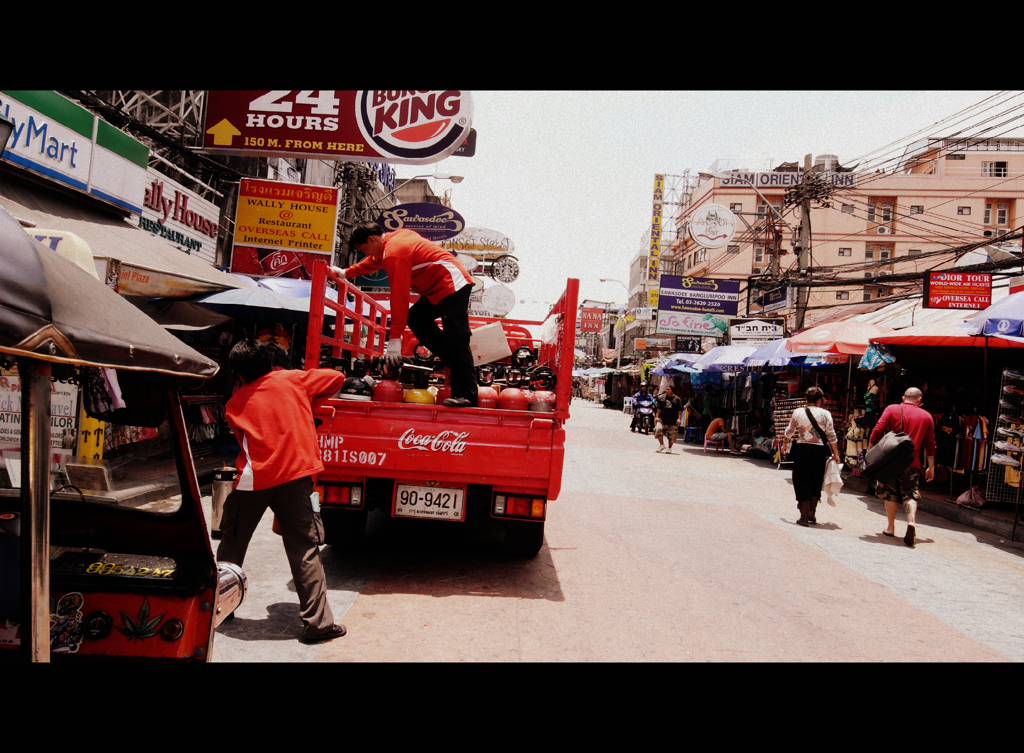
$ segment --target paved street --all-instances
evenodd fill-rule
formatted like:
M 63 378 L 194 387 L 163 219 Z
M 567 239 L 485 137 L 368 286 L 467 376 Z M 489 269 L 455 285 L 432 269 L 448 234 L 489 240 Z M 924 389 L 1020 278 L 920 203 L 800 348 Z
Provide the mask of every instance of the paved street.
M 371 528 L 359 551 L 323 550 L 332 609 L 349 630 L 348 636 L 318 647 L 300 645 L 297 602 L 279 538 L 271 532 L 269 513 L 258 531 L 245 564 L 251 589 L 236 618 L 219 627 L 214 656 L 221 661 L 487 661 L 816 661 L 1021 661 L 1024 657 L 1024 596 L 1019 586 L 1024 570 L 1024 545 L 1003 543 L 996 537 L 920 512 L 916 550 L 881 535 L 885 522 L 882 500 L 857 493 L 840 494 L 837 507 L 818 506 L 818 527 L 800 528 L 788 472 L 766 462 L 703 451 L 699 445 L 677 445 L 673 455 L 655 454 L 656 439 L 628 432 L 629 417 L 576 399 L 569 424 L 562 496 L 550 505 L 545 544 L 537 558 L 524 562 L 501 554 L 498 540 L 451 525 L 397 526 L 387 519 L 371 517 Z M 901 512 L 896 532 L 905 530 Z

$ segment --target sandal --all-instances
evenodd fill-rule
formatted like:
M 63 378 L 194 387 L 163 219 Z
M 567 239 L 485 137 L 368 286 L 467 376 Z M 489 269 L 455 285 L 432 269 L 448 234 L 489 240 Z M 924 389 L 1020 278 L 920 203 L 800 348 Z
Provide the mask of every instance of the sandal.
M 302 635 L 299 640 L 305 644 L 313 644 L 327 641 L 344 636 L 347 632 L 344 625 L 334 624 L 331 629 L 321 634 L 313 636 Z

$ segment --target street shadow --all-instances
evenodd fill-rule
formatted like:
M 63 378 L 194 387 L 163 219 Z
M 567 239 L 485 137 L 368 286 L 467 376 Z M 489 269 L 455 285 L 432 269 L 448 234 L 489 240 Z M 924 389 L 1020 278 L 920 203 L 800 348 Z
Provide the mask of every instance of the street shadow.
M 224 620 L 216 630 L 217 634 L 244 641 L 258 641 L 277 640 L 295 642 L 297 635 L 297 627 L 302 625 L 297 603 L 274 603 L 266 606 L 267 616 L 262 619 L 251 619 L 235 617 Z
M 372 571 L 372 575 L 360 592 L 364 595 L 397 593 L 427 595 L 436 597 L 461 596 L 505 597 L 565 601 L 546 540 L 535 557 L 527 558 L 504 552 L 504 534 L 498 525 L 482 524 L 398 520 L 382 513 L 370 515 L 366 532 L 357 545 L 345 548 L 334 546 L 325 547 L 322 552 L 329 587 L 335 588 L 338 579 L 348 577 L 354 572 Z

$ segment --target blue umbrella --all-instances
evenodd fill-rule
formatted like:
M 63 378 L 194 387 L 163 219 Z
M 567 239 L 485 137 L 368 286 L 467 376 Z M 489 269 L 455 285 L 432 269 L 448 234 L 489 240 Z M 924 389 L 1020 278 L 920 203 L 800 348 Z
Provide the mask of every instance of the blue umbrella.
M 1024 336 L 1024 292 L 1010 295 L 968 319 L 959 326 L 970 335 L 1001 336 L 1020 337 Z

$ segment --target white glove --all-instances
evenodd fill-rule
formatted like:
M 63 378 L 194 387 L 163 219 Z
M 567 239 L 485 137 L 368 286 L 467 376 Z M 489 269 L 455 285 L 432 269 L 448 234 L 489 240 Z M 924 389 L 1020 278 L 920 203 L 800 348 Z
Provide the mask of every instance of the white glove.
M 401 338 L 392 338 L 387 342 L 384 356 L 385 362 L 391 368 L 399 367 L 402 362 L 401 347 L 402 343 Z
M 331 266 L 330 268 L 332 272 L 333 272 L 341 279 L 346 279 L 345 270 L 339 267 Z

